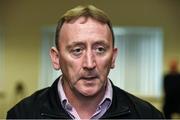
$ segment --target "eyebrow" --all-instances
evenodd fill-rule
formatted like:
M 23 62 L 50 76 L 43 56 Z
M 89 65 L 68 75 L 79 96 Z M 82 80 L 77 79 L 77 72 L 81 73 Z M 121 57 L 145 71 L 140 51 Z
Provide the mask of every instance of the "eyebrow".
M 79 46 L 87 44 L 85 43 L 87 42 L 79 41 L 75 41 L 70 44 L 66 46 L 68 47 L 65 48 L 70 49 L 74 46 Z M 92 44 L 95 45 L 102 45 L 108 48 L 111 46 L 106 42 L 103 40 L 99 40 L 94 43 Z
M 80 46 L 85 44 L 85 42 L 77 41 L 72 42 L 71 44 L 67 45 L 67 47 L 65 48 L 69 49 L 73 47 L 74 46 Z
M 100 44 L 101 44 L 108 47 L 110 45 L 108 43 L 103 40 L 99 40 L 101 41 L 98 41 L 94 43 L 95 45 Z

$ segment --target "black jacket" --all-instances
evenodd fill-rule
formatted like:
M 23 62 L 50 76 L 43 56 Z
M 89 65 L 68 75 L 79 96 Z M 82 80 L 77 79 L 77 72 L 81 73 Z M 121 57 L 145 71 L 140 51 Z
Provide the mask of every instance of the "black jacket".
M 14 118 L 28 118 L 35 119 L 39 118 L 58 119 L 71 119 L 67 112 L 62 108 L 58 94 L 57 86 L 59 78 L 53 83 L 53 85 L 52 86 L 41 90 L 36 92 L 32 95 L 31 96 L 24 99 L 7 112 L 7 119 Z M 117 118 L 115 119 L 140 118 L 163 118 L 163 115 L 157 109 L 147 102 L 144 101 L 124 91 L 117 87 L 112 84 L 113 90 L 113 100 L 111 106 L 107 111 L 102 117 L 103 118 L 110 119 Z

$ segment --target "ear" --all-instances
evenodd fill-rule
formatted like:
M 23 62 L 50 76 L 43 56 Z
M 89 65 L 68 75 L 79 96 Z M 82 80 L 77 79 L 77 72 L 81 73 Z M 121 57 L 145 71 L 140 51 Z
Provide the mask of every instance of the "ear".
M 58 48 L 52 47 L 49 54 L 50 54 L 51 60 L 53 67 L 55 70 L 59 70 L 60 69 L 59 58 L 59 53 L 57 49 Z
M 111 65 L 111 69 L 113 69 L 115 66 L 115 62 L 117 55 L 117 48 L 113 48 L 113 56 Z

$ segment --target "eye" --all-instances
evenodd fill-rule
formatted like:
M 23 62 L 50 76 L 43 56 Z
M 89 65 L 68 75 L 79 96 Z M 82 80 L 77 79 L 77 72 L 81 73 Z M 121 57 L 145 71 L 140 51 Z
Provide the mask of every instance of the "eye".
M 96 53 L 101 54 L 102 54 L 107 50 L 102 46 L 98 46 L 96 49 Z
M 76 47 L 71 50 L 72 55 L 76 56 L 80 56 L 82 54 L 83 50 L 84 49 L 80 47 Z

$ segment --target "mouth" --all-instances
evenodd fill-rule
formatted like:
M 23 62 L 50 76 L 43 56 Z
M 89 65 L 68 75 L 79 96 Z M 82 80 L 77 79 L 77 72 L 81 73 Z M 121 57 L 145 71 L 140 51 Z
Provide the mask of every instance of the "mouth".
M 97 76 L 84 76 L 86 77 L 81 77 L 81 79 L 91 81 L 89 80 L 94 80 L 98 78 Z

